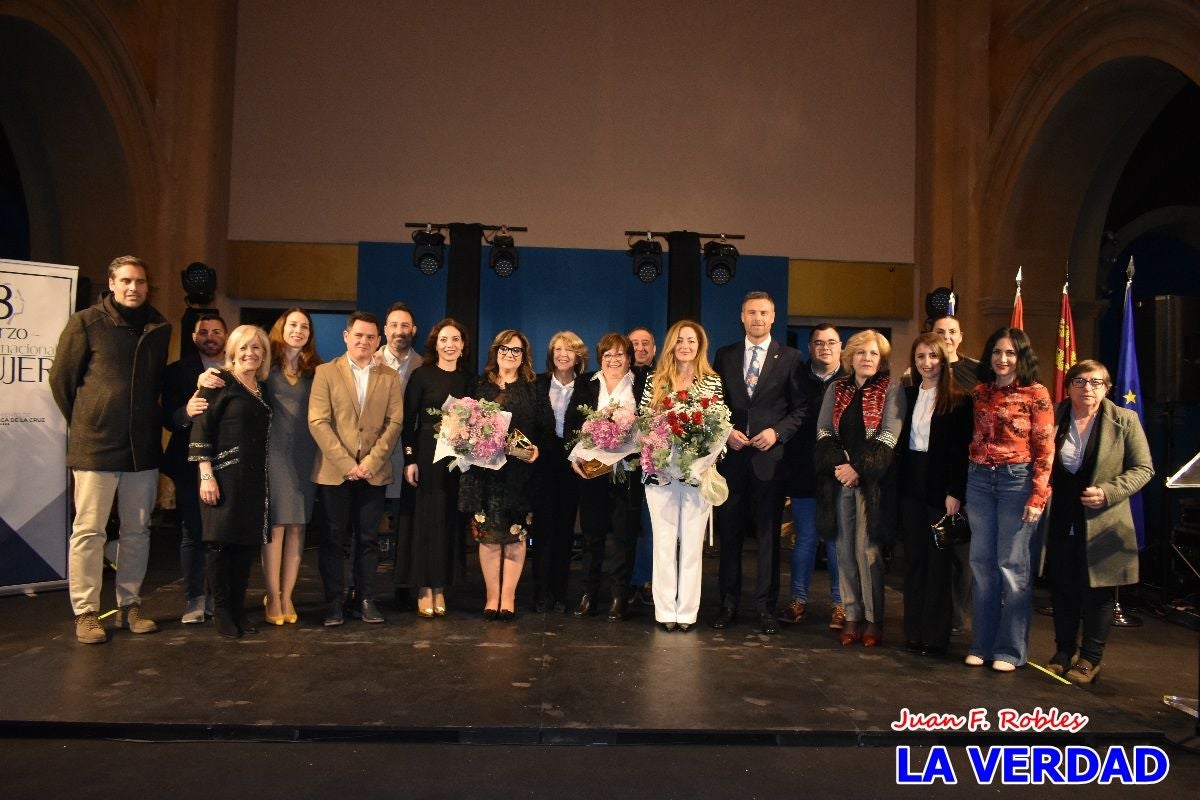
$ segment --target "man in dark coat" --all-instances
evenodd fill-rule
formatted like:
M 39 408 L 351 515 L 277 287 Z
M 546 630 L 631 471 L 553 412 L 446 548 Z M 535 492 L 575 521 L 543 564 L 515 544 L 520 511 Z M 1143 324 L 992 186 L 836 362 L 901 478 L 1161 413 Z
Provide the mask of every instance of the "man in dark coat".
M 196 322 L 191 336 L 197 350 L 166 366 L 163 391 L 164 427 L 172 433 L 163 458 L 162 472 L 174 481 L 176 501 L 181 527 L 180 557 L 186 606 L 180 621 L 184 624 L 202 623 L 205 619 L 205 590 L 204 585 L 205 551 L 202 539 L 198 473 L 195 464 L 188 462 L 188 447 L 194 415 L 189 412 L 188 404 L 196 393 L 197 377 L 208 368 L 219 368 L 225 364 L 226 323 L 218 314 L 210 312 L 201 314 Z
M 164 317 L 146 302 L 148 295 L 146 263 L 133 256 L 121 256 L 109 264 L 109 293 L 98 304 L 72 315 L 61 334 L 49 380 L 54 398 L 68 423 L 67 465 L 73 470 L 75 515 L 70 542 L 68 579 L 78 641 L 90 644 L 108 639 L 99 618 L 106 525 L 115 495 L 118 499 L 120 534 L 116 573 L 117 627 L 128 627 L 133 633 L 150 633 L 158 627 L 140 612 L 140 591 L 149 555 L 149 521 L 156 497 L 161 440 L 159 399 L 171 328 Z
M 779 588 L 779 544 L 783 502 L 783 456 L 785 443 L 800 429 L 807 410 L 799 379 L 802 360 L 798 351 L 772 340 L 770 331 L 775 319 L 774 303 L 765 292 L 750 292 L 742 303 L 741 316 L 746 338 L 718 350 L 713 364 L 722 380 L 724 399 L 731 412 L 733 429 L 728 440 L 729 453 L 718 468 L 729 484 L 729 499 L 715 510 L 721 542 L 719 586 L 723 608 L 710 624 L 718 629 L 727 627 L 735 620 L 741 594 L 743 541 L 747 526 L 753 526 L 757 539 L 758 556 L 756 573 L 755 604 L 760 631 L 771 634 L 779 631 L 775 617 Z

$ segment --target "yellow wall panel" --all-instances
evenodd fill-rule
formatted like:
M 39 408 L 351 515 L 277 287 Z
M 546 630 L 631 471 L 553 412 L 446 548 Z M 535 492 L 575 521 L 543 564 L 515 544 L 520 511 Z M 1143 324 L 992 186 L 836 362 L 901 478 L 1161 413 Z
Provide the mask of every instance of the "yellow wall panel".
M 824 261 L 793 259 L 789 265 L 788 316 L 846 318 L 911 319 L 913 314 L 913 291 L 914 269 L 912 264 L 892 263 Z
M 232 241 L 230 245 L 231 276 L 226 292 L 232 297 L 252 299 L 288 298 L 297 300 L 354 301 L 357 295 L 358 248 L 355 244 L 336 244 Z

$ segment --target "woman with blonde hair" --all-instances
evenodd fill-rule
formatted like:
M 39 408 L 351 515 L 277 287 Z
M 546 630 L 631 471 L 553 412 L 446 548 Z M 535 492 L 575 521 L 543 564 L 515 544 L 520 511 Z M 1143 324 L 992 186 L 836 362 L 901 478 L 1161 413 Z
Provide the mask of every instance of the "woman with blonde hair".
M 188 460 L 198 464 L 207 578 L 214 602 L 214 618 L 219 634 L 234 638 L 257 631 L 245 616 L 245 593 L 254 556 L 269 539 L 267 452 L 272 411 L 259 384 L 269 376 L 269 343 L 266 333 L 256 326 L 243 325 L 233 330 L 226 342 L 226 366 L 218 373 L 224 384 L 223 388 L 200 390 L 208 408 L 193 423 Z
M 489 348 L 484 374 L 477 379 L 471 396 L 499 404 L 503 410 L 511 412 L 510 433 L 520 430 L 534 445 L 521 453 L 510 452 L 505 464 L 498 470 L 472 468 L 462 476 L 459 488 L 459 510 L 469 515 L 472 535 L 479 544 L 479 560 L 486 587 L 485 620 L 511 621 L 515 616 L 515 594 L 525 560 L 529 526 L 533 520 L 532 506 L 534 463 L 553 435 L 554 425 L 553 413 L 547 396 L 537 391 L 528 338 L 519 330 L 507 329 L 497 334 Z
M 666 631 L 689 630 L 695 623 L 700 603 L 704 533 L 713 505 L 702 496 L 697 485 L 652 472 L 644 477 L 653 538 L 653 571 L 652 584 L 656 619 Z M 640 414 L 658 414 L 682 402 L 687 409 L 723 402 L 720 378 L 707 359 L 708 336 L 699 322 L 682 320 L 672 325 L 663 341 L 664 349 L 654 373 L 648 379 L 640 401 Z
M 896 533 L 896 484 L 895 451 L 906 411 L 902 384 L 890 376 L 890 343 L 880 332 L 868 328 L 850 337 L 842 354 L 842 364 L 849 374 L 833 383 L 825 393 L 817 423 L 817 442 L 814 454 L 815 470 L 818 481 L 818 529 L 824 538 L 836 538 L 840 590 L 847 618 L 840 635 L 840 643 L 848 646 L 860 641 L 869 648 L 881 644 L 884 614 L 882 546 L 893 541 Z
M 306 526 L 311 520 L 315 496 L 311 475 L 316 446 L 307 424 L 308 401 L 315 369 L 322 361 L 316 351 L 312 320 L 308 313 L 299 308 L 290 308 L 279 317 L 268 334 L 270 350 L 270 371 L 266 381 L 268 398 L 273 412 L 271 434 L 268 442 L 271 538 L 262 548 L 262 566 L 267 592 L 264 598 L 264 619 L 269 624 L 295 623 L 299 619 L 292 601 L 303 553 Z
M 575 524 L 579 506 L 580 486 L 566 457 L 566 441 L 575 433 L 564 425 L 576 404 L 577 379 L 588 369 L 587 347 L 576 333 L 565 329 L 550 337 L 546 358 L 546 371 L 537 376 L 537 392 L 548 398 L 554 415 L 554 436 L 548 449 L 537 462 L 536 479 L 540 488 L 534 502 L 533 556 L 534 560 L 534 610 L 540 613 L 548 608 L 565 612 L 571 551 Z

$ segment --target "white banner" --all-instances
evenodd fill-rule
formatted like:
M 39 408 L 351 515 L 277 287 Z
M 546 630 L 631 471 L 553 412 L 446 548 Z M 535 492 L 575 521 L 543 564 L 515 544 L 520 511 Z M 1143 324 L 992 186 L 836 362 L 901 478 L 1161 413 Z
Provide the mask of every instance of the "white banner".
M 0 454 L 0 588 L 0 595 L 64 586 L 67 572 L 68 512 L 66 457 L 67 424 L 53 400 L 48 380 L 58 339 L 74 309 L 78 268 L 69 266 L 0 260 Z

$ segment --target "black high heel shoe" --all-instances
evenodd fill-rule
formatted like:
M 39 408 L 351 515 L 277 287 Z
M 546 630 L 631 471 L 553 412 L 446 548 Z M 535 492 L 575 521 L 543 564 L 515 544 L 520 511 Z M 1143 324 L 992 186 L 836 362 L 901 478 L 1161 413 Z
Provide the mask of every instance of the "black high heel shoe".
M 515 618 L 515 614 L 514 610 L 502 609 L 498 613 L 498 619 L 502 622 L 510 622 Z
M 499 614 L 498 609 L 485 608 L 483 611 L 483 617 L 484 621 L 488 622 L 496 620 Z

